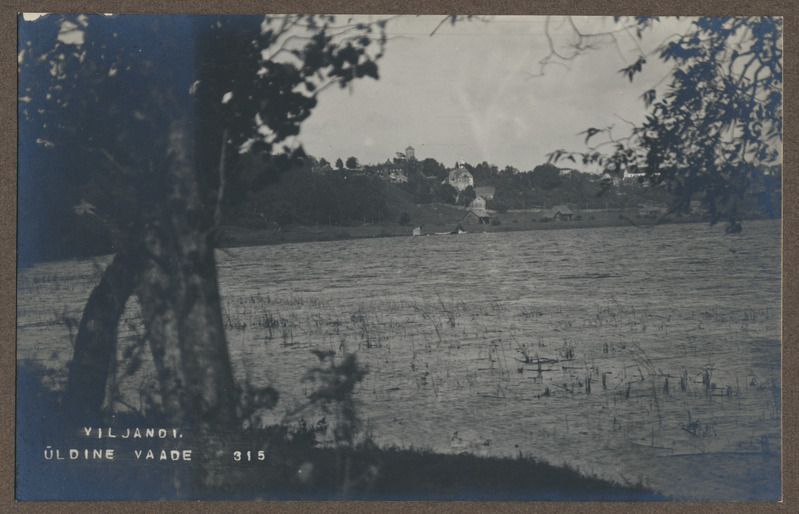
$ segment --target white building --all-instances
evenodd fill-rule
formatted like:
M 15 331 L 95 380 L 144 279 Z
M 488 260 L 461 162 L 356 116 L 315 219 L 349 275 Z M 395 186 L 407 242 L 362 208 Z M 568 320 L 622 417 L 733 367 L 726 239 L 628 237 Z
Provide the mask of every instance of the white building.
M 452 186 L 460 192 L 464 191 L 468 187 L 474 187 L 474 182 L 473 177 L 469 171 L 459 165 L 459 166 L 449 171 L 449 174 L 446 183 Z

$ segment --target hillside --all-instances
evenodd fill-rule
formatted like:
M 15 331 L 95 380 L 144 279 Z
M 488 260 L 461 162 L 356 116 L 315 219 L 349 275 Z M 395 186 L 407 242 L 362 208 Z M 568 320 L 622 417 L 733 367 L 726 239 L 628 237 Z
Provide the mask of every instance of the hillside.
M 414 204 L 412 195 L 392 184 L 385 184 L 387 217 L 376 222 L 367 220 L 336 224 L 307 224 L 295 223 L 280 225 L 261 216 L 253 214 L 244 214 L 222 225 L 221 245 L 229 247 L 313 241 L 336 240 L 354 238 L 411 236 L 414 227 L 421 226 L 428 232 L 440 232 L 454 230 L 465 214 L 465 209 L 453 206 L 435 203 L 431 204 Z M 399 217 L 402 212 L 408 212 L 411 222 L 407 225 L 399 225 Z
M 342 224 L 293 224 L 279 225 L 260 216 L 251 214 L 238 217 L 235 221 L 224 223 L 222 227 L 221 244 L 227 247 L 365 238 L 411 236 L 415 227 L 421 227 L 422 234 L 433 234 L 453 231 L 461 222 L 466 232 L 494 232 L 623 226 L 637 227 L 656 224 L 660 221 L 651 217 L 640 217 L 638 209 L 585 210 L 577 213 L 579 217 L 569 221 L 540 221 L 545 214 L 539 210 L 513 210 L 502 213 L 492 213 L 492 224 L 464 223 L 466 208 L 440 203 L 418 204 L 413 202 L 414 196 L 393 184 L 386 184 L 385 199 L 388 215 L 377 222 L 367 220 Z M 692 215 L 680 217 L 671 216 L 659 222 L 684 222 L 707 221 L 705 216 Z M 406 225 L 400 225 L 399 219 L 401 212 L 407 212 L 411 221 Z
M 413 195 L 407 192 L 393 184 L 386 184 L 386 205 L 392 217 L 391 221 L 397 222 L 402 212 L 407 212 L 410 217 L 410 226 L 415 227 L 420 226 L 427 231 L 442 231 L 446 229 L 454 229 L 463 218 L 466 211 L 461 207 L 441 203 L 417 204 L 413 203 Z

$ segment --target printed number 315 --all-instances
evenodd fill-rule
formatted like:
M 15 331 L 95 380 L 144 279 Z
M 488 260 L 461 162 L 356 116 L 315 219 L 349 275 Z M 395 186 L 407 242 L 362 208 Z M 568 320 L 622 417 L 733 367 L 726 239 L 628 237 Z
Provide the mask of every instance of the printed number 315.
M 243 460 L 250 461 L 257 459 L 259 461 L 264 461 L 266 457 L 265 455 L 265 451 L 261 450 L 256 453 L 249 451 L 244 452 L 238 451 L 234 451 L 233 454 L 234 461 L 238 462 Z

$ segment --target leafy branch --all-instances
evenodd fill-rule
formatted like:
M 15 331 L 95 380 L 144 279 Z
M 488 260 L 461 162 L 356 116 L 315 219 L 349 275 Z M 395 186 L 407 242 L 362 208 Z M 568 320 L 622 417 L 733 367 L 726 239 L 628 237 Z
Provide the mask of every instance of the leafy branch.
M 648 114 L 642 124 L 631 128 L 629 137 L 614 141 L 609 129 L 590 128 L 580 133 L 586 135 L 585 144 L 598 134 L 606 134 L 615 147 L 611 154 L 598 153 L 596 146 L 581 152 L 557 150 L 549 154 L 550 163 L 565 159 L 597 164 L 608 174 L 620 177 L 627 173 L 644 173 L 649 183 L 665 185 L 674 197 L 675 206 L 685 206 L 695 197 L 711 215 L 711 223 L 726 219 L 729 231 L 740 231 L 740 205 L 754 187 L 760 187 L 779 162 L 782 140 L 782 20 L 778 18 L 698 18 L 692 22 L 692 30 L 662 44 L 658 49 L 658 57 L 664 62 L 673 64 L 668 88 L 660 98 L 654 88 L 646 90 L 641 97 Z M 641 55 L 638 60 L 619 71 L 631 81 L 643 68 L 647 58 Z M 652 26 L 650 19 L 637 19 L 639 35 Z

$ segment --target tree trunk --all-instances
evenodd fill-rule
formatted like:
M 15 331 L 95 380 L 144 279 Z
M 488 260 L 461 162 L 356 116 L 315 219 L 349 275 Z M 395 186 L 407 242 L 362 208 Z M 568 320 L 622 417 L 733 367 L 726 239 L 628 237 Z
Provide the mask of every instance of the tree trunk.
M 178 341 L 165 341 L 166 346 L 178 344 L 166 353 L 180 355 L 185 383 L 187 417 L 197 429 L 215 431 L 236 425 L 236 395 L 223 324 L 214 253 L 214 205 L 205 197 L 217 197 L 203 193 L 193 157 L 187 123 L 175 122 L 170 129 L 168 173 L 173 190 L 168 200 L 170 229 L 174 244 L 167 247 L 176 251 L 177 269 L 173 280 L 178 333 Z
M 162 404 L 167 421 L 175 426 L 192 425 L 195 430 L 218 429 L 236 424 L 236 396 L 223 325 L 214 254 L 214 235 L 219 193 L 204 191 L 194 158 L 188 124 L 177 121 L 170 126 L 165 173 L 165 193 L 145 232 L 144 245 L 150 258 L 149 264 L 142 273 L 137 292 L 161 388 Z
M 80 326 L 68 380 L 67 397 L 79 420 L 98 419 L 103 404 L 110 367 L 116 352 L 117 325 L 128 298 L 135 291 L 139 299 L 147 335 L 160 383 L 163 409 L 168 422 L 178 427 L 188 422 L 198 431 L 217 431 L 236 425 L 236 394 L 223 325 L 214 254 L 214 209 L 213 202 L 205 202 L 191 152 L 190 137 L 186 124 L 177 122 L 171 126 L 165 174 L 168 190 L 151 216 L 143 235 L 134 237 L 128 251 L 121 251 L 114 259 L 88 300 Z
M 123 248 L 114 258 L 103 274 L 100 282 L 91 293 L 85 307 L 76 338 L 73 358 L 69 368 L 66 396 L 69 412 L 75 416 L 75 420 L 81 423 L 89 423 L 99 421 L 101 409 L 103 405 L 110 366 L 116 352 L 117 327 L 127 301 L 133 292 L 141 262 L 132 251 Z
M 237 398 L 224 330 L 214 254 L 215 230 L 215 205 L 219 194 L 201 180 L 192 151 L 191 136 L 186 122 L 180 118 L 170 128 L 167 173 L 170 192 L 166 202 L 164 238 L 162 248 L 176 264 L 169 277 L 171 307 L 175 314 L 177 338 L 167 337 L 161 342 L 154 342 L 154 348 L 163 348 L 166 368 L 170 361 L 180 365 L 183 375 L 176 375 L 183 383 L 176 392 L 175 399 L 183 408 L 182 416 L 193 435 L 193 444 L 198 450 L 194 471 L 195 486 L 202 488 L 218 486 L 223 475 L 217 467 L 223 460 L 225 438 L 230 429 L 238 425 L 236 412 Z M 157 286 L 158 282 L 142 282 L 142 289 Z
M 172 237 L 153 229 L 146 241 L 151 260 L 140 275 L 140 280 L 136 290 L 140 303 L 147 335 L 159 379 L 163 410 L 167 422 L 176 427 L 190 422 L 196 429 L 200 423 L 211 430 L 235 424 L 235 393 L 222 320 L 213 248 L 200 233 L 180 228 L 182 216 L 178 215 L 172 219 L 180 226 L 172 227 Z
M 162 175 L 155 176 L 159 183 L 154 189 L 149 210 L 144 211 L 143 230 L 128 234 L 127 249 L 116 256 L 88 300 L 78 334 L 75 352 L 69 375 L 68 395 L 79 423 L 98 423 L 112 361 L 116 356 L 117 325 L 128 298 L 135 292 L 138 296 L 149 343 L 160 383 L 163 409 L 168 423 L 187 431 L 192 446 L 198 453 L 194 469 L 196 484 L 202 487 L 213 486 L 222 476 L 214 463 L 223 462 L 225 437 L 238 425 L 236 391 L 225 336 L 214 254 L 216 204 L 219 200 L 218 184 L 201 176 L 196 165 L 190 125 L 182 115 L 170 124 Z
M 145 243 L 149 258 L 136 289 L 148 341 L 159 381 L 162 411 L 166 422 L 175 427 L 183 426 L 184 421 L 185 391 L 185 382 L 179 345 L 175 343 L 179 340 L 179 315 L 176 309 L 175 279 L 178 268 L 174 250 L 170 252 L 164 250 L 170 243 L 164 239 L 157 226 L 151 226 L 146 230 Z

